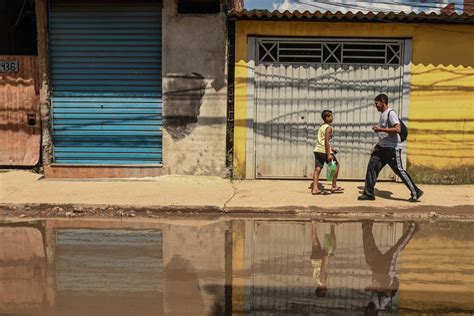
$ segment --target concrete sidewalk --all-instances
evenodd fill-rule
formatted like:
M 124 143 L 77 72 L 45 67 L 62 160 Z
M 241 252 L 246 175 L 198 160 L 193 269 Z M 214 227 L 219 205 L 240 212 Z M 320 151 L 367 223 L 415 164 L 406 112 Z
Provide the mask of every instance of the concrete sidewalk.
M 472 215 L 474 208 L 473 185 L 420 185 L 425 194 L 419 203 L 408 203 L 409 193 L 402 183 L 381 182 L 377 184 L 377 201 L 357 201 L 363 182 L 339 182 L 345 189 L 345 193 L 328 195 L 311 195 L 309 189 L 310 181 L 257 180 L 249 181 L 235 181 L 214 177 L 190 176 L 166 176 L 142 180 L 53 180 L 43 179 L 41 175 L 25 171 L 10 171 L 0 174 L 0 206 L 47 204 L 51 206 L 71 205 L 84 206 L 115 206 L 127 208 L 147 208 L 159 210 L 176 209 L 230 213 L 243 212 L 263 212 L 268 211 L 284 213 L 313 212 L 346 212 L 354 213 L 366 211 L 378 213 L 411 212 L 429 212 L 434 211 L 438 213 Z M 328 188 L 330 183 L 323 183 Z

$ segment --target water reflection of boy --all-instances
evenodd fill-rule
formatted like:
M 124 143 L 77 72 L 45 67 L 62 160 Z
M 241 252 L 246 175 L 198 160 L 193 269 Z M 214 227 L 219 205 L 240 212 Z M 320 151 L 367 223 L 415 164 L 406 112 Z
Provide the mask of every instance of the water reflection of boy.
M 317 297 L 325 297 L 327 292 L 327 281 L 328 275 L 327 270 L 329 262 L 330 257 L 334 256 L 334 252 L 336 248 L 336 244 L 335 225 L 330 223 L 330 234 L 324 234 L 323 244 L 321 245 L 317 235 L 317 223 L 312 221 L 312 250 L 310 259 L 313 267 L 313 278 L 315 279 L 317 287 L 316 292 Z
M 399 239 L 396 244 L 389 249 L 386 253 L 382 254 L 376 245 L 372 230 L 373 226 L 373 222 L 365 222 L 362 224 L 363 234 L 363 243 L 365 258 L 372 272 L 372 284 L 365 289 L 371 292 L 371 300 L 366 309 L 366 315 L 376 315 L 378 310 L 385 310 L 391 302 L 392 298 L 398 290 L 399 285 L 399 281 L 396 275 L 396 265 L 398 257 L 403 249 L 404 249 L 415 233 L 417 228 L 415 223 L 410 223 L 408 229 Z

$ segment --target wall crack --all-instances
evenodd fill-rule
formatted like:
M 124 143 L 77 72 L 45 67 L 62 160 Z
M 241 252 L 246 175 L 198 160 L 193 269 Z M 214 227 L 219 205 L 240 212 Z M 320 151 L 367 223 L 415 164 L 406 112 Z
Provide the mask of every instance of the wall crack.
M 236 195 L 237 195 L 238 191 L 233 182 L 232 180 L 231 183 L 231 184 L 234 192 L 232 196 L 224 203 L 223 208 L 222 207 L 223 212 L 227 212 L 227 205 L 233 200 Z

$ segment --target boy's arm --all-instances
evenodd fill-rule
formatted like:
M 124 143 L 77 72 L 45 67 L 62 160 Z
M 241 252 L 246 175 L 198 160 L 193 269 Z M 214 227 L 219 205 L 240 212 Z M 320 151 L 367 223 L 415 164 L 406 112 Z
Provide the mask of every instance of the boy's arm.
M 328 126 L 326 130 L 325 137 L 325 149 L 327 157 L 328 160 L 332 160 L 331 149 L 329 141 L 331 137 L 332 131 L 332 127 L 330 126 Z
M 337 246 L 336 242 L 335 225 L 333 224 L 331 224 L 330 229 L 331 238 L 334 244 L 334 248 L 335 250 Z

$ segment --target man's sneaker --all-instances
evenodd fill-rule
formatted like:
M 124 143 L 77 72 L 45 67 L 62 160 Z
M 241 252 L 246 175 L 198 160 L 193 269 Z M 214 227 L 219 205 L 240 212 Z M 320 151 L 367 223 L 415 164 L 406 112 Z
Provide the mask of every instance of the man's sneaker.
M 375 197 L 371 197 L 364 194 L 363 194 L 359 196 L 358 199 L 359 200 L 375 200 Z
M 418 190 L 417 194 L 417 198 L 414 198 L 413 196 L 407 201 L 412 202 L 416 202 L 423 196 L 424 192 L 422 190 Z

